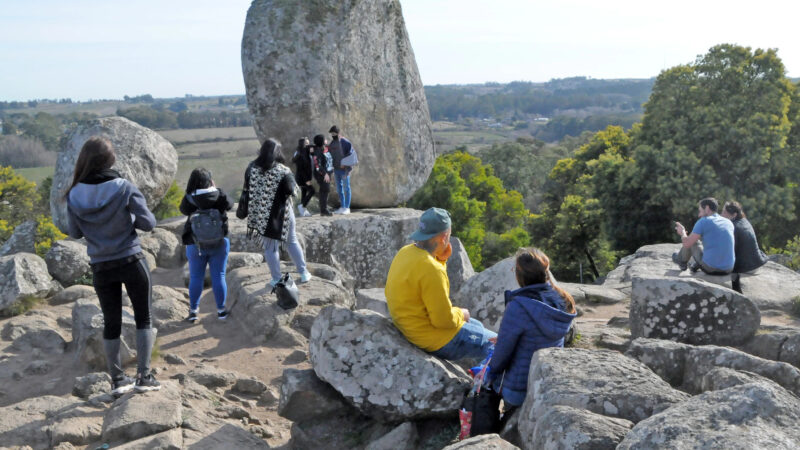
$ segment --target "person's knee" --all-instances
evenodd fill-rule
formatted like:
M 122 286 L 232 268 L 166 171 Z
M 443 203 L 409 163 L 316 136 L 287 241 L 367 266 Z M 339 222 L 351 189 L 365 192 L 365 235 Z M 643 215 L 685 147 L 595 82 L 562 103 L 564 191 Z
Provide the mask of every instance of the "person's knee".
M 121 334 L 121 323 L 118 324 L 114 323 L 106 324 L 103 331 L 103 339 L 110 340 L 119 338 Z

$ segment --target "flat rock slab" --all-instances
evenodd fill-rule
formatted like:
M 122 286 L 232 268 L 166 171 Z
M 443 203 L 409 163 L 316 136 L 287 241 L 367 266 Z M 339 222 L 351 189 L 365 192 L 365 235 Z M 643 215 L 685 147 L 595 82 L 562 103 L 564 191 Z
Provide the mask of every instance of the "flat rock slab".
M 726 389 L 701 394 L 638 423 L 627 435 L 617 448 L 621 450 L 663 448 L 751 448 L 796 449 L 800 440 L 800 430 L 795 426 L 800 419 L 800 400 L 775 384 L 763 381 L 740 385 Z
M 608 417 L 585 410 L 562 406 L 551 407 L 538 421 L 532 439 L 523 441 L 524 448 L 570 449 L 579 450 L 614 450 L 634 425 L 630 420 Z
M 384 288 L 375 288 L 371 289 L 359 289 L 356 293 L 356 309 L 366 309 L 380 314 L 386 317 L 390 317 L 386 298 Z
M 761 318 L 759 310 L 752 301 L 734 291 L 701 280 L 670 277 L 652 278 L 635 277 L 633 283 L 630 317 L 631 333 L 633 337 L 644 337 L 673 340 L 693 344 L 738 345 L 750 339 L 758 329 Z
M 321 311 L 312 328 L 310 342 L 310 357 L 314 370 L 319 378 L 332 386 L 350 403 L 366 415 L 382 421 L 399 421 L 448 416 L 460 407 L 470 379 L 464 372 L 453 365 L 432 356 L 409 343 L 387 318 L 367 310 L 353 311 L 340 307 L 328 306 Z
M 128 442 L 175 428 L 181 426 L 183 409 L 180 392 L 180 387 L 170 381 L 162 381 L 162 390 L 139 394 L 131 392 L 116 400 L 104 417 L 102 437 L 104 442 L 117 443 Z
M 472 437 L 446 447 L 442 450 L 512 450 L 520 448 L 501 438 L 498 434 L 489 434 Z

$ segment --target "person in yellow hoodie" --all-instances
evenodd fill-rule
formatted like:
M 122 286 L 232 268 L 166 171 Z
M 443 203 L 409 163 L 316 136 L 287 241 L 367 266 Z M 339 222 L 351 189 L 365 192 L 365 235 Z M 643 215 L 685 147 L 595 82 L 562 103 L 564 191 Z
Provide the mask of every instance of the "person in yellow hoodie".
M 483 327 L 479 321 L 471 318 L 468 309 L 453 307 L 449 297 L 449 281 L 446 269 L 446 262 L 453 250 L 450 243 L 451 221 L 448 211 L 438 208 L 430 208 L 422 214 L 418 229 L 408 237 L 414 242 L 400 249 L 393 260 L 388 273 L 385 291 L 389 312 L 395 325 L 411 343 L 435 356 L 449 360 L 456 360 L 464 358 L 485 358 L 493 347 L 497 334 Z

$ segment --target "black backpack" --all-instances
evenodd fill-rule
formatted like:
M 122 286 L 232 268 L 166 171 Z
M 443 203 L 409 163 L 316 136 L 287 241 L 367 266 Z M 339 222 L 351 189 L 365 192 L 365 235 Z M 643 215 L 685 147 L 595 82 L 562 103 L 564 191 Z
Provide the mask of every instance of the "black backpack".
M 199 209 L 190 215 L 189 220 L 192 232 L 192 239 L 199 249 L 204 250 L 210 250 L 218 247 L 223 243 L 224 239 L 223 221 L 221 212 L 217 209 L 213 208 L 207 209 L 201 209 L 194 200 L 190 194 L 185 197 L 191 204 Z

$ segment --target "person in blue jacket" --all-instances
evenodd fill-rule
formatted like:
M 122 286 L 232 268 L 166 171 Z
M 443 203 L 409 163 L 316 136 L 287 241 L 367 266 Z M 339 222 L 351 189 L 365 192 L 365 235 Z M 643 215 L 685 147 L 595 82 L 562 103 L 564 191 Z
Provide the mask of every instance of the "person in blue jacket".
M 514 270 L 520 288 L 512 291 L 505 291 L 506 308 L 501 323 L 496 344 L 490 364 L 495 387 L 499 388 L 505 404 L 513 408 L 521 405 L 526 397 L 528 375 L 533 354 L 539 349 L 551 347 L 563 347 L 565 337 L 576 314 L 575 304 L 571 295 L 551 282 L 549 274 L 550 259 L 538 248 L 521 249 L 517 254 Z

